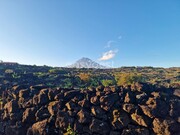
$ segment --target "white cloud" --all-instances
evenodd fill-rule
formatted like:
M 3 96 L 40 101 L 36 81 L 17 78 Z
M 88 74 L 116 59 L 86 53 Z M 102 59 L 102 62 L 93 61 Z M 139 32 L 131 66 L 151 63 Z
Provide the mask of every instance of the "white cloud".
M 106 48 L 110 48 L 114 42 L 115 44 L 116 42 L 117 41 L 110 40 L 106 43 L 108 44 L 104 47 Z
M 103 54 L 101 58 L 98 59 L 101 61 L 110 60 L 111 59 L 115 57 L 115 56 L 118 51 L 119 50 L 110 50 L 104 53 Z

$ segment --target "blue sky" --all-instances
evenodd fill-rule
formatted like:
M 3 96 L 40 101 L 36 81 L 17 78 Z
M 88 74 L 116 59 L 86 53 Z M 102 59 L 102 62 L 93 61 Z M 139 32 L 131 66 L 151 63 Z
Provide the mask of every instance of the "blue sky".
M 15 61 L 24 64 L 49 65 L 52 66 L 65 66 L 74 62 L 82 57 L 87 57 L 95 61 L 105 65 L 110 65 L 113 63 L 113 67 L 130 66 L 148 66 L 165 67 L 180 66 L 180 0 L 151 0 L 147 1 L 143 0 L 52 0 L 32 0 L 28 1 L 20 0 L 0 0 L 0 58 L 4 61 Z

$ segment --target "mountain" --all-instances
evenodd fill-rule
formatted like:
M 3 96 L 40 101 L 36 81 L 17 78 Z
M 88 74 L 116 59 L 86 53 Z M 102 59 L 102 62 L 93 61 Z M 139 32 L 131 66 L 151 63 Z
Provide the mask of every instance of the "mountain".
M 99 68 L 101 69 L 108 68 L 95 62 L 88 58 L 83 57 L 83 58 L 80 59 L 73 64 L 67 67 L 70 68 Z

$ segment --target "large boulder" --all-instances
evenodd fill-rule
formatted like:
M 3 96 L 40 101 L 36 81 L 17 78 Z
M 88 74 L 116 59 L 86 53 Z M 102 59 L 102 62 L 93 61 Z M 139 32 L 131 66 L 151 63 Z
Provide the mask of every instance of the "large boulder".
M 134 122 L 141 126 L 148 127 L 149 127 L 150 123 L 151 125 L 151 121 L 147 116 L 141 115 L 140 116 L 137 112 L 132 114 L 131 113 L 131 117 L 133 121 L 136 121 Z
M 91 114 L 98 119 L 107 120 L 107 116 L 106 113 L 101 107 L 97 106 L 92 106 L 91 109 Z
M 30 89 L 33 90 L 38 90 L 39 91 L 48 87 L 43 84 L 37 84 L 39 85 L 30 86 Z
M 21 109 L 19 112 L 15 113 L 9 113 L 9 119 L 12 121 L 10 122 L 14 122 L 21 121 L 23 112 L 22 111 Z
M 3 122 L 0 122 L 0 135 L 2 135 L 5 131 L 5 125 L 7 125 Z
M 49 100 L 51 101 L 55 100 L 55 96 L 61 92 L 59 89 L 54 89 L 56 90 L 50 89 L 48 95 Z
M 109 127 L 108 123 L 105 122 L 97 119 L 92 119 L 92 121 L 89 127 L 89 128 L 92 133 L 96 133 L 102 135 L 108 135 L 110 131 L 110 127 Z
M 66 130 L 67 129 L 70 124 L 71 126 L 74 121 L 74 119 L 69 116 L 67 112 L 63 111 L 59 111 L 57 114 L 57 116 L 55 124 L 56 128 L 60 128 L 62 130 Z
M 96 94 L 96 96 L 100 97 L 105 95 L 105 92 L 97 91 Z
M 18 101 L 19 108 L 28 108 L 33 107 L 33 99 L 25 98 L 20 97 Z
M 126 110 L 126 112 L 131 114 L 135 112 L 138 108 L 139 107 L 133 104 L 128 103 L 124 103 L 122 107 L 125 112 Z
M 111 125 L 112 123 L 112 129 L 115 130 L 120 130 L 125 127 L 130 123 L 130 120 L 127 114 L 128 113 L 126 113 L 122 111 L 117 110 L 113 110 L 113 119 Z
M 83 124 L 82 124 L 77 121 L 75 121 L 73 126 L 73 130 L 77 133 L 80 134 L 84 134 L 83 127 L 84 127 Z
M 89 113 L 86 111 L 81 109 L 77 114 L 78 120 L 78 122 L 82 124 L 86 124 L 90 122 L 91 121 L 91 117 Z
M 144 128 L 136 126 L 130 126 L 127 128 L 123 129 L 122 134 L 120 135 L 150 135 L 150 134 L 149 130 L 146 128 Z M 151 135 L 155 135 L 153 133 Z
M 29 88 L 28 87 L 28 85 L 15 85 L 17 86 L 13 86 L 12 89 L 16 94 L 18 94 L 20 90 L 25 89 Z
M 4 109 L 7 110 L 8 113 L 15 113 L 19 111 L 18 108 L 18 102 L 16 100 L 13 100 L 9 101 L 9 102 L 5 104 Z
M 24 98 L 25 99 L 29 98 L 30 90 L 28 89 L 22 89 L 24 90 L 20 90 L 19 93 L 19 98 Z
M 170 108 L 169 115 L 174 118 L 176 118 L 180 117 L 180 99 L 172 99 L 170 102 Z
M 155 118 L 153 122 L 153 130 L 155 133 L 161 135 L 159 134 L 164 135 L 179 135 L 180 131 L 180 124 L 175 121 L 172 119 L 163 119 Z
M 146 112 L 144 113 L 149 115 L 149 117 L 153 118 L 154 117 L 162 118 L 166 118 L 169 112 L 169 105 L 164 101 L 160 99 L 156 98 L 152 98 L 150 97 L 146 103 L 148 107 L 144 107 L 144 110 L 149 111 L 146 113 Z
M 63 101 L 64 99 L 64 93 L 60 92 L 62 93 L 58 93 L 57 95 L 53 95 L 54 96 L 54 100 L 59 101 Z M 50 96 L 50 92 L 49 94 L 49 98 L 52 99 L 53 98 L 51 94 Z
M 68 110 L 75 110 L 77 108 L 77 104 L 71 100 L 64 105 L 66 106 Z
M 116 131 L 112 131 L 111 130 L 110 135 L 120 135 L 120 132 Z
M 143 93 L 136 95 L 136 102 L 139 104 L 144 104 L 148 99 L 148 95 L 147 94 L 143 92 Z
M 152 110 L 149 106 L 145 105 L 139 105 L 141 109 L 145 115 L 151 118 L 155 118 L 154 117 Z
M 127 92 L 124 100 L 124 103 L 135 103 L 135 97 L 134 93 L 130 92 Z
M 30 99 L 28 100 L 22 104 L 22 107 L 25 108 L 29 108 L 33 107 L 33 99 Z
M 105 110 L 105 111 L 109 111 L 114 104 L 114 103 L 118 101 L 119 97 L 118 94 L 115 93 L 113 94 L 100 97 L 100 102 L 101 108 Z
M 47 108 L 48 107 L 43 106 L 38 110 L 37 111 L 35 114 L 37 122 L 38 121 L 46 119 L 50 117 L 51 116 Z
M 37 110 L 35 107 L 31 107 L 33 108 L 27 108 L 23 113 L 22 122 L 25 123 L 30 123 L 30 124 L 35 122 L 36 120 L 35 114 Z
M 64 100 L 68 100 L 67 101 L 72 99 L 76 96 L 80 94 L 80 90 L 71 90 L 64 93 Z
M 131 91 L 135 91 L 142 92 L 149 93 L 154 90 L 154 86 L 150 84 L 139 82 L 132 84 L 131 87 Z
M 104 86 L 100 85 L 101 86 L 96 87 L 96 91 L 98 91 L 102 92 L 104 90 Z
M 105 95 L 112 94 L 113 93 L 110 87 L 106 86 L 108 87 L 105 87 L 103 92 L 105 92 Z
M 78 102 L 78 106 L 79 104 L 82 108 L 86 108 L 86 109 L 90 108 L 90 103 L 87 99 L 83 99 L 83 100 Z
M 90 102 L 94 105 L 99 105 L 100 104 L 99 97 L 97 96 L 93 96 L 92 98 L 91 96 Z
M 33 105 L 36 105 L 34 106 L 38 105 L 38 95 L 34 95 L 32 101 L 33 101 Z
M 45 120 L 34 123 L 31 128 L 28 129 L 27 134 L 28 135 L 48 135 L 48 128 L 47 130 L 48 121 L 46 118 Z
M 173 93 L 174 96 L 179 97 L 180 97 L 180 89 L 175 89 Z
M 19 123 L 15 125 L 11 125 L 7 124 L 5 128 L 5 134 L 2 135 L 25 135 L 26 133 L 26 131 L 23 127 L 21 123 Z
M 47 89 L 42 89 L 44 90 L 41 90 L 38 96 L 38 104 L 40 105 L 44 105 L 48 103 L 49 102 L 48 91 Z
M 52 116 L 56 114 L 61 107 L 61 101 L 53 101 L 49 103 L 48 106 L 48 110 L 49 112 Z

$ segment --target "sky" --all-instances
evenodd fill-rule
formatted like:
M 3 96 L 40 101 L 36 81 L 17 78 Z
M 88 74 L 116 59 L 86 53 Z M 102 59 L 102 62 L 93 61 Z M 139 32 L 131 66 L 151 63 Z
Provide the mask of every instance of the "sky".
M 73 63 L 83 57 L 87 57 L 97 62 L 106 66 L 116 67 L 127 66 L 144 66 L 167 67 L 180 67 L 180 0 L 120 0 L 25 0 L 0 0 L 0 60 L 6 61 L 17 62 L 21 64 L 57 66 L 66 66 Z

